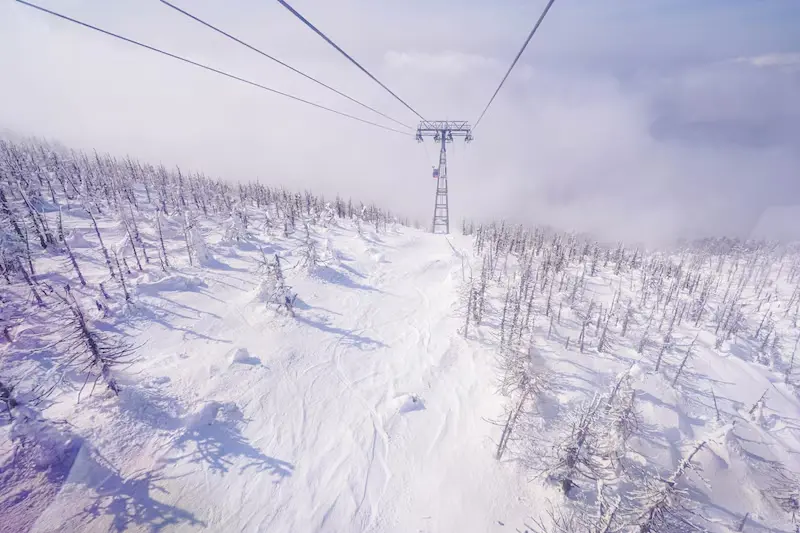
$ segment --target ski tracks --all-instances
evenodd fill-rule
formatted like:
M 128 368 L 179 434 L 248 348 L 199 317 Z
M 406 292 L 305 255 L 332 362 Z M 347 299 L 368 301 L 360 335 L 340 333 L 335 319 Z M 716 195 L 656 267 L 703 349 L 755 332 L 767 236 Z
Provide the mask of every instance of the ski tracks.
M 363 530 L 372 529 L 378 509 L 392 477 L 388 462 L 389 448 L 389 439 L 382 420 L 376 410 L 358 389 L 346 371 L 342 363 L 342 341 L 346 338 L 347 334 L 342 334 L 337 339 L 332 348 L 332 357 L 336 371 L 344 386 L 369 414 L 372 423 L 373 433 L 361 495 L 354 513 L 354 519 L 358 519 L 364 508 L 364 504 L 367 500 L 370 483 L 374 477 L 373 472 L 376 460 L 383 475 L 383 481 L 376 498 L 369 498 L 369 512 L 367 516 L 361 518 Z M 375 331 L 371 317 L 375 311 L 371 308 L 363 309 L 360 301 L 355 305 L 359 312 L 359 319 L 355 323 L 367 323 L 366 327 L 352 331 L 351 334 L 360 334 L 366 331 Z M 380 453 L 376 452 L 380 447 Z

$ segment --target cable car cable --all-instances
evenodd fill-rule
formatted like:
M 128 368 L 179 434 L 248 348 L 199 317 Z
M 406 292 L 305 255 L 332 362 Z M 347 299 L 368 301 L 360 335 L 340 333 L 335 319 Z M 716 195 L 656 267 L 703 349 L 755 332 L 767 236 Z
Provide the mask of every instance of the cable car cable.
M 541 24 L 555 0 L 549 0 L 547 5 L 522 46 L 505 75 L 484 109 L 475 123 L 472 129 L 475 130 L 492 103 L 524 51 L 533 36 Z
M 284 0 L 276 0 L 318 35 L 322 38 L 362 71 L 374 81 L 387 91 L 396 99 L 423 121 L 426 120 L 418 112 L 398 96 L 374 76 L 365 68 L 354 59 L 322 32 L 317 27 L 298 12 Z
M 259 54 L 302 76 L 323 87 L 334 92 L 339 95 L 401 126 L 411 129 L 411 126 L 405 124 L 342 92 L 330 86 L 274 57 L 207 22 L 177 6 L 166 0 L 159 0 L 164 4 L 203 25 L 246 47 Z
M 81 26 L 158 53 L 163 55 L 223 76 L 299 102 L 363 123 L 401 134 L 411 136 L 412 134 L 373 122 L 342 112 L 324 106 L 287 93 L 279 91 L 226 72 L 191 60 L 103 29 L 23 0 L 16 0 L 16 2 Z

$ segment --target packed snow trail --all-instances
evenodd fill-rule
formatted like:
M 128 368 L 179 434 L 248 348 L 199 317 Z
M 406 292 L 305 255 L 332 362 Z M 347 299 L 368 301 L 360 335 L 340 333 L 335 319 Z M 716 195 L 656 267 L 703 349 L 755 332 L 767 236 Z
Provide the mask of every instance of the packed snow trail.
M 400 233 L 359 236 L 355 231 L 329 229 L 326 236 L 334 241 L 339 263 L 320 268 L 315 276 L 297 275 L 290 280 L 299 296 L 295 318 L 276 316 L 253 298 L 252 258 L 221 256 L 219 268 L 205 270 L 205 287 L 179 291 L 141 291 L 138 298 L 160 308 L 170 322 L 155 323 L 141 334 L 154 340 L 137 373 L 151 384 L 144 398 L 123 398 L 122 407 L 134 419 L 162 418 L 164 431 L 145 439 L 133 458 L 119 457 L 128 464 L 123 478 L 158 471 L 158 483 L 150 486 L 147 497 L 166 506 L 176 517 L 164 529 L 228 531 L 378 531 L 383 532 L 502 531 L 504 521 L 528 517 L 517 475 L 494 462 L 490 420 L 500 413 L 499 397 L 494 394 L 494 358 L 488 350 L 477 352 L 456 333 L 461 322 L 455 313 L 463 262 L 444 237 L 405 229 Z M 40 532 L 59 528 L 58 511 L 80 504 L 80 490 L 61 495 L 38 524 Z M 187 406 L 181 414 L 153 413 L 154 405 L 175 404 Z M 129 522 L 125 527 L 148 529 L 149 521 Z M 94 468 L 79 461 L 72 467 L 75 472 Z M 105 530 L 109 525 L 99 519 L 90 526 Z

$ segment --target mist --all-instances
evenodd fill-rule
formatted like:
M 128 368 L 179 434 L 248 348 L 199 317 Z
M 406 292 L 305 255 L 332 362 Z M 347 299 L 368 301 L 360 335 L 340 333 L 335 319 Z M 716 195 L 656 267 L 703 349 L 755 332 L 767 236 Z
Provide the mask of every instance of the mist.
M 558 0 L 475 133 L 475 142 L 447 145 L 452 220 L 499 218 L 594 233 L 598 238 L 656 243 L 709 235 L 800 239 L 800 31 L 800 4 L 781 0 L 708 2 L 615 0 L 602 3 Z M 0 4 L 0 129 L 55 140 L 74 148 L 104 151 L 231 180 L 252 180 L 374 202 L 427 224 L 432 211 L 434 186 L 430 168 L 438 161 L 438 148 L 430 139 L 420 146 L 413 138 L 365 125 L 208 73 L 64 22 L 11 1 Z M 292 4 L 428 119 L 476 120 L 546 2 L 446 0 L 440 3 L 298 0 Z M 42 0 L 41 5 L 291 94 L 371 120 L 391 124 L 184 17 L 158 1 Z M 413 127 L 418 119 L 273 1 L 263 0 L 175 1 L 177 5 Z

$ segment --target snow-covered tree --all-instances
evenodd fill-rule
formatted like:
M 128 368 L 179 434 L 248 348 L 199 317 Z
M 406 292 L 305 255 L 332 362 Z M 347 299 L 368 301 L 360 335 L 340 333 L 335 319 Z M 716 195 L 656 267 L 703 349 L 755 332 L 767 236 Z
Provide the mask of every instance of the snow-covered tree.
M 262 252 L 262 261 L 260 265 L 260 269 L 262 277 L 256 292 L 258 299 L 267 304 L 273 306 L 276 310 L 285 312 L 294 317 L 294 306 L 297 296 L 286 283 L 278 254 L 275 254 L 274 261 L 269 261 L 264 257 Z

